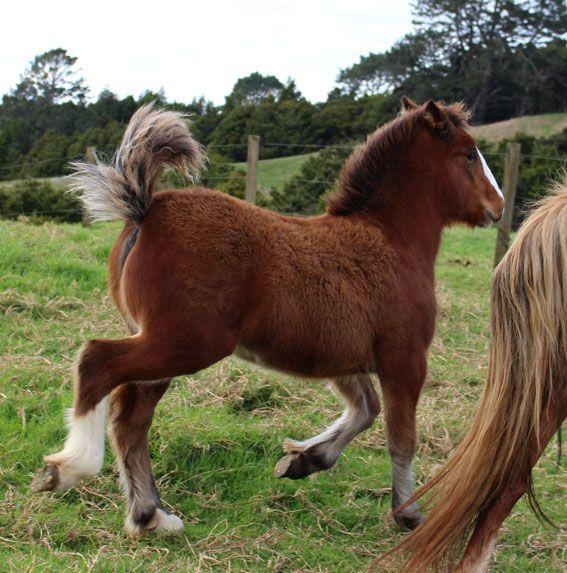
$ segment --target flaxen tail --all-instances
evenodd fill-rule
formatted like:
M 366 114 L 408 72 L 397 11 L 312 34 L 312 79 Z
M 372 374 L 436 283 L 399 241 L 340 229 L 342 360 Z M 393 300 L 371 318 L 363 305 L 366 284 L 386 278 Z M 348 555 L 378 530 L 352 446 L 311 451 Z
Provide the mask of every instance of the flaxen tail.
M 470 534 L 485 510 L 498 500 L 508 485 L 519 478 L 528 480 L 528 495 L 533 507 L 538 507 L 531 488 L 530 472 L 537 457 L 534 452 L 541 451 L 550 435 L 564 416 L 567 405 L 567 178 L 550 196 L 544 199 L 524 223 L 513 245 L 495 271 L 492 289 L 491 348 L 487 382 L 470 430 L 449 460 L 432 479 L 417 491 L 414 500 L 427 493 L 430 510 L 425 521 L 396 548 L 378 561 L 384 567 L 388 561 L 404 572 L 452 570 Z
M 79 162 L 72 163 L 73 169 L 71 191 L 77 193 L 91 221 L 114 220 L 121 220 L 139 223 L 143 218 L 151 203 L 161 172 L 165 166 L 172 166 L 188 177 L 198 174 L 204 160 L 202 148 L 191 135 L 184 115 L 178 112 L 154 109 L 151 103 L 138 109 L 132 117 L 125 133 L 121 144 L 110 164 L 103 163 L 97 158 L 95 163 Z

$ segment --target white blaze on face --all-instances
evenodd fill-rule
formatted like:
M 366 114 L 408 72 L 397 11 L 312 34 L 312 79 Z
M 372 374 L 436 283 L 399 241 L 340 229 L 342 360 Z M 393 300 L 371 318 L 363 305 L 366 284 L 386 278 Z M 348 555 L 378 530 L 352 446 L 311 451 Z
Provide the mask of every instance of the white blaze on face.
M 485 160 L 479 149 L 477 147 L 477 152 L 482 164 L 483 170 L 485 175 L 496 191 L 501 198 L 504 199 L 504 196 L 494 176 Z

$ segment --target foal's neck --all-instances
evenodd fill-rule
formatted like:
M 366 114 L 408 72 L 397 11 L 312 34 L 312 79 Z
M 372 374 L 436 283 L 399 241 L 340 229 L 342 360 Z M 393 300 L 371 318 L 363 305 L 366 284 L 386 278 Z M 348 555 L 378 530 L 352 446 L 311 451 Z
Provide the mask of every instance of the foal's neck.
M 445 223 L 441 205 L 438 204 L 437 194 L 432 183 L 420 182 L 414 185 L 408 185 L 408 181 L 401 185 L 385 181 L 380 194 L 383 199 L 370 206 L 363 216 L 374 223 L 379 225 L 394 245 L 414 256 L 423 263 L 433 265 L 438 254 L 443 228 Z

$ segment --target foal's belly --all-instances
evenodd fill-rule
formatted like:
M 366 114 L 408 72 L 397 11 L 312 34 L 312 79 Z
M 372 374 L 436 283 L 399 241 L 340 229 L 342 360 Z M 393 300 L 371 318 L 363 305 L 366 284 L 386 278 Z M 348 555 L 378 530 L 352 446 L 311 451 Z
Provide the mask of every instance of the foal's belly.
M 337 354 L 332 357 L 306 354 L 304 350 L 301 355 L 290 353 L 260 352 L 252 350 L 243 345 L 238 345 L 232 353 L 239 358 L 266 368 L 289 374 L 315 378 L 330 378 L 371 371 L 375 371 L 374 360 L 369 356 L 359 356 L 355 357 Z

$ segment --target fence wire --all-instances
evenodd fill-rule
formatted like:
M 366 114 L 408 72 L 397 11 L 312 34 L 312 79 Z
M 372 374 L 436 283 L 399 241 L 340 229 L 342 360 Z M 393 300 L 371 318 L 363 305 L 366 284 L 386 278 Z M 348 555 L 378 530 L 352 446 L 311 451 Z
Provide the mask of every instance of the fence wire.
M 301 144 L 263 141 L 260 146 L 267 147 L 318 149 L 352 150 L 360 144 L 347 145 Z M 65 156 L 31 162 L 15 163 L 0 165 L 0 172 L 3 172 L 52 163 L 67 162 L 83 159 L 85 156 L 69 159 Z M 71 209 L 25 212 L 0 212 L 0 217 L 10 217 L 44 215 L 61 213 L 72 213 L 77 211 Z M 559 162 L 567 166 L 567 157 L 555 157 L 522 153 L 520 156 L 538 160 Z M 221 181 L 239 179 L 245 179 L 246 175 L 208 176 L 204 175 L 203 180 L 210 181 Z M 248 143 L 230 143 L 228 144 L 209 144 L 206 149 L 239 148 L 246 148 Z M 293 180 L 299 183 L 310 184 L 334 185 L 336 181 L 300 179 L 296 176 L 291 176 Z M 487 156 L 505 156 L 505 152 L 482 152 Z M 97 151 L 98 157 L 112 155 L 113 151 Z M 65 177 L 65 174 L 51 176 L 54 177 Z M 5 184 L 12 184 L 8 180 Z M 0 186 L 4 183 L 0 180 Z
M 12 169 L 19 169 L 25 167 L 30 167 L 52 163 L 65 162 L 69 163 L 80 160 L 85 160 L 85 155 L 69 159 L 67 156 L 63 156 L 35 161 L 19 163 L 7 163 L 0 165 L 0 171 L 8 171 Z M 313 149 L 355 149 L 358 145 L 330 145 L 308 144 L 296 144 L 276 142 L 262 142 L 260 146 L 269 147 L 287 147 Z M 562 163 L 567 163 L 567 157 L 556 157 L 521 153 L 522 157 L 527 157 L 535 159 L 554 161 Z M 246 142 L 239 144 L 210 144 L 206 149 L 248 147 Z M 505 156 L 505 152 L 491 152 L 487 151 L 482 154 L 486 156 Z M 98 157 L 112 155 L 113 152 L 97 151 Z M 63 178 L 64 174 L 54 175 L 54 177 L 60 176 Z M 0 179 L 0 185 L 3 183 Z

